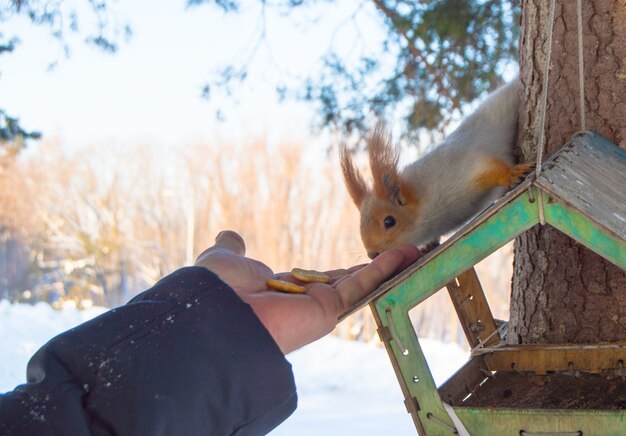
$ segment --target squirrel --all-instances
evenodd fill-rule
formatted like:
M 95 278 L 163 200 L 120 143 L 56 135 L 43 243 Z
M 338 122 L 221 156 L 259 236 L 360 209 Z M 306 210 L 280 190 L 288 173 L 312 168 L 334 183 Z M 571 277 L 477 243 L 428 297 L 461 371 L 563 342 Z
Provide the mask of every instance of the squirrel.
M 340 147 L 341 166 L 348 191 L 360 212 L 360 233 L 368 255 L 372 259 L 384 250 L 405 244 L 415 245 L 424 252 L 437 246 L 441 236 L 457 229 L 488 206 L 509 188 L 517 184 L 533 167 L 528 164 L 514 164 L 513 149 L 517 135 L 518 109 L 520 82 L 518 78 L 496 90 L 439 145 L 416 161 L 399 170 L 399 149 L 391 144 L 391 137 L 382 123 L 378 124 L 367 140 L 367 145 L 374 189 L 368 187 L 363 177 L 356 168 L 345 144 Z

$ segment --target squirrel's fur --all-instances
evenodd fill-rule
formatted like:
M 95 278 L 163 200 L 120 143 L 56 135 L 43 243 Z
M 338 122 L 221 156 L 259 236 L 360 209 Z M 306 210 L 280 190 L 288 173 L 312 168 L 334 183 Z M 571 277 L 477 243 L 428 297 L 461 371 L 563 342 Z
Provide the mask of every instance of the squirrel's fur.
M 517 129 L 520 80 L 514 80 L 495 91 L 440 144 L 430 152 L 400 171 L 398 167 L 399 153 L 382 124 L 378 125 L 369 138 L 367 143 L 373 182 L 372 190 L 367 185 L 364 179 L 355 167 L 345 146 L 341 149 L 341 163 L 347 188 L 361 215 L 361 235 L 368 254 L 372 258 L 386 249 L 405 244 L 412 244 L 420 247 L 438 242 L 441 236 L 456 229 L 490 204 L 509 187 L 517 183 L 529 170 L 531 166 L 524 164 L 514 165 L 513 150 Z

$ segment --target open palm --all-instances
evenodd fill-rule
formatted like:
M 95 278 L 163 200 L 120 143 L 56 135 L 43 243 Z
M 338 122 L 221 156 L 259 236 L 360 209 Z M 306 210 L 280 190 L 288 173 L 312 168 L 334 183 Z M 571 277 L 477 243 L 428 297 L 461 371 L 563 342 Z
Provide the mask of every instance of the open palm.
M 337 317 L 348 308 L 373 290 L 380 284 L 395 273 L 405 268 L 419 257 L 420 252 L 416 247 L 407 245 L 384 252 L 368 265 L 361 265 L 346 269 L 340 269 L 326 272 L 332 278 L 328 284 L 316 283 L 305 284 L 306 294 L 287 294 L 270 290 L 266 284 L 266 279 L 276 277 L 287 278 L 284 273 L 276 274 L 266 265 L 256 260 L 245 257 L 245 242 L 236 232 L 224 231 L 217 235 L 215 245 L 201 254 L 196 261 L 196 265 L 206 267 L 215 273 L 239 295 L 242 300 L 249 304 L 281 349 L 286 354 L 328 334 L 337 325 Z

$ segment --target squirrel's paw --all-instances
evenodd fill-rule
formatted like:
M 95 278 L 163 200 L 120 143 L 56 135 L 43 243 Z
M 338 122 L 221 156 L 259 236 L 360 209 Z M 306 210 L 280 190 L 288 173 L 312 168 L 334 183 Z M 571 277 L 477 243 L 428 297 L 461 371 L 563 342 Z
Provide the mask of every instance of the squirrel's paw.
M 524 163 L 525 164 L 519 164 L 512 167 L 509 174 L 509 179 L 508 181 L 509 187 L 513 187 L 519 183 L 536 167 L 532 164 L 528 164 Z

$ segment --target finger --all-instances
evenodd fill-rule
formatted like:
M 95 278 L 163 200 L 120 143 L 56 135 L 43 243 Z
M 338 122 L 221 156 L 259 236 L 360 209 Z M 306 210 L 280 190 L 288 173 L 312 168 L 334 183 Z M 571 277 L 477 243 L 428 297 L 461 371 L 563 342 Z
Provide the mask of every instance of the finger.
M 229 230 L 225 230 L 220 232 L 216 237 L 214 247 L 224 248 L 237 254 L 244 256 L 246 251 L 244 239 L 237 233 L 233 231 Z
M 197 264 L 202 262 L 207 255 L 212 252 L 219 249 L 226 250 L 241 256 L 245 256 L 245 244 L 242 237 L 234 231 L 227 230 L 219 233 L 218 234 L 215 239 L 215 244 L 204 251 L 198 256 L 195 263 Z
M 411 245 L 405 245 L 396 248 L 401 251 L 402 251 L 405 257 L 403 261 L 395 272 L 396 274 L 402 271 L 415 262 L 426 253 L 422 250 L 421 250 L 415 246 Z
M 409 245 L 385 251 L 374 259 L 371 263 L 360 269 L 350 277 L 340 282 L 336 287 L 344 307 L 341 309 L 345 310 L 370 293 L 386 280 L 418 259 L 420 255 L 420 251 L 414 246 Z

